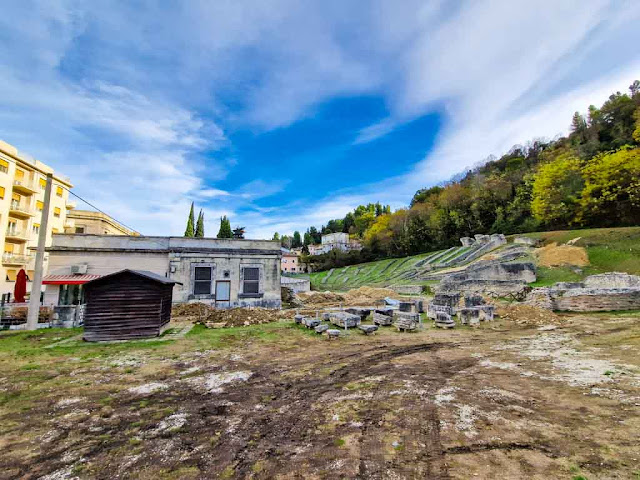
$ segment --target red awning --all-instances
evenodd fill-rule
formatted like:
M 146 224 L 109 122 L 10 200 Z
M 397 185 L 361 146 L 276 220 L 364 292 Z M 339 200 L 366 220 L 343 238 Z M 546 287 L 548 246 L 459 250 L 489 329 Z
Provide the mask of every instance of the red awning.
M 48 275 L 43 278 L 42 284 L 51 285 L 60 285 L 69 284 L 76 285 L 83 284 L 95 279 L 100 278 L 100 275 L 85 274 L 83 275 Z

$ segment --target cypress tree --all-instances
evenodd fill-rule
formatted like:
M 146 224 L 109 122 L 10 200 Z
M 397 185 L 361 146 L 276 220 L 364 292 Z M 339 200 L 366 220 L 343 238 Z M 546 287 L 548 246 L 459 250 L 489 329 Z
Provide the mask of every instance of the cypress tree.
M 187 224 L 184 236 L 187 237 L 194 237 L 194 206 L 193 202 L 192 202 L 189 215 Z
M 231 229 L 230 222 L 226 215 L 222 217 L 221 216 L 220 228 L 218 233 L 217 238 L 232 238 L 233 234 Z
M 202 238 L 204 237 L 204 214 L 202 210 L 200 210 L 200 211 L 197 222 L 195 234 L 195 237 Z

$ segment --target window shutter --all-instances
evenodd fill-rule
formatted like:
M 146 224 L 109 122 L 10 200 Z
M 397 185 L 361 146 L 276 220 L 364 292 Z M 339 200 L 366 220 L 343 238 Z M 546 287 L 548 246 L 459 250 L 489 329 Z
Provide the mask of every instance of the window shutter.
M 20 179 L 24 178 L 24 171 L 19 169 L 16 169 L 15 174 L 16 179 Z
M 0 199 L 4 199 L 5 193 L 5 187 L 0 187 Z
M 39 182 L 40 186 L 44 189 L 46 186 L 46 179 L 45 179 L 41 177 L 39 180 Z
M 20 201 L 21 197 L 19 194 L 15 193 L 12 194 L 12 199 L 19 202 Z
M 36 204 L 37 210 L 42 211 L 44 206 L 43 202 L 41 201 L 36 201 Z
M 7 169 L 8 169 L 9 165 L 9 164 L 6 160 L 2 159 L 0 159 L 0 167 Z
M 60 197 L 62 197 L 63 193 L 63 188 L 61 186 L 57 186 L 56 189 L 56 195 Z
M 54 216 L 60 216 L 61 210 L 59 207 L 55 207 L 54 210 Z
M 16 272 L 16 270 L 10 269 L 11 270 L 7 270 L 7 277 L 9 281 L 16 281 L 17 270 Z

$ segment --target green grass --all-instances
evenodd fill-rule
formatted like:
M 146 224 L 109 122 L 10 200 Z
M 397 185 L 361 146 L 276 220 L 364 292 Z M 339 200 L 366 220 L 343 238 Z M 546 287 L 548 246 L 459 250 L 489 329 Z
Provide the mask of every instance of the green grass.
M 591 266 L 584 268 L 586 275 L 611 271 L 620 271 L 640 276 L 640 227 L 626 227 L 624 228 L 610 228 L 541 232 L 520 235 L 541 240 L 545 244 L 555 242 L 562 244 L 576 238 L 581 237 L 574 245 L 586 248 Z
M 325 283 L 321 283 L 328 275 L 328 271 L 316 272 L 309 275 L 313 290 L 330 290 L 335 291 L 353 289 L 364 285 L 373 286 L 386 286 L 392 284 L 406 284 L 425 283 L 418 281 L 401 278 L 404 274 L 413 269 L 415 264 L 433 254 L 433 252 L 408 257 L 393 259 L 387 259 L 340 268 L 336 268 Z M 356 269 L 360 269 L 359 275 L 355 275 Z M 345 283 L 344 278 L 349 278 Z
M 532 286 L 548 286 L 558 282 L 577 282 L 590 275 L 614 271 L 640 275 L 640 227 L 626 227 L 622 228 L 588 229 L 531 233 L 522 235 L 538 239 L 544 244 L 554 242 L 561 244 L 580 237 L 573 245 L 585 248 L 589 258 L 590 265 L 582 268 L 580 272 L 568 267 L 556 267 L 552 268 L 538 267 L 538 281 Z

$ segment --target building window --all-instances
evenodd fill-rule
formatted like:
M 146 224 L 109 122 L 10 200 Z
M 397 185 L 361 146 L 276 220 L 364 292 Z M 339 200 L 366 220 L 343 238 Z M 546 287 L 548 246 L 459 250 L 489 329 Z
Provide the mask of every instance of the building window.
M 85 232 L 85 228 L 83 227 L 75 227 L 75 233 L 78 234 L 84 234 Z
M 4 199 L 5 193 L 5 187 L 0 187 L 0 199 Z
M 46 186 L 46 179 L 42 178 L 39 178 L 39 185 L 41 190 L 45 190 Z
M 243 270 L 243 294 L 259 294 L 259 268 L 255 267 L 245 267 Z
M 57 186 L 56 189 L 56 194 L 58 197 L 62 197 L 63 195 L 63 188 L 61 186 Z
M 55 207 L 54 210 L 54 217 L 60 217 L 61 211 L 62 210 L 58 207 Z
M 84 300 L 84 290 L 82 285 L 68 284 L 70 285 L 64 284 L 60 286 L 59 298 L 58 305 L 77 305 L 85 303 Z
M 2 159 L 0 159 L 0 172 L 7 173 L 9 164 L 6 160 Z
M 44 206 L 43 202 L 38 200 L 37 202 L 36 200 L 36 207 L 38 211 L 42 211 Z
M 17 271 L 13 269 L 8 269 L 6 272 L 6 280 L 8 281 L 15 282 L 16 280 L 17 275 Z
M 213 267 L 200 267 L 196 266 L 194 269 L 194 289 L 193 291 L 194 295 L 211 295 L 212 275 Z
M 39 224 L 33 224 L 32 229 L 33 233 L 37 235 L 38 233 L 39 235 L 39 230 L 40 226 Z

